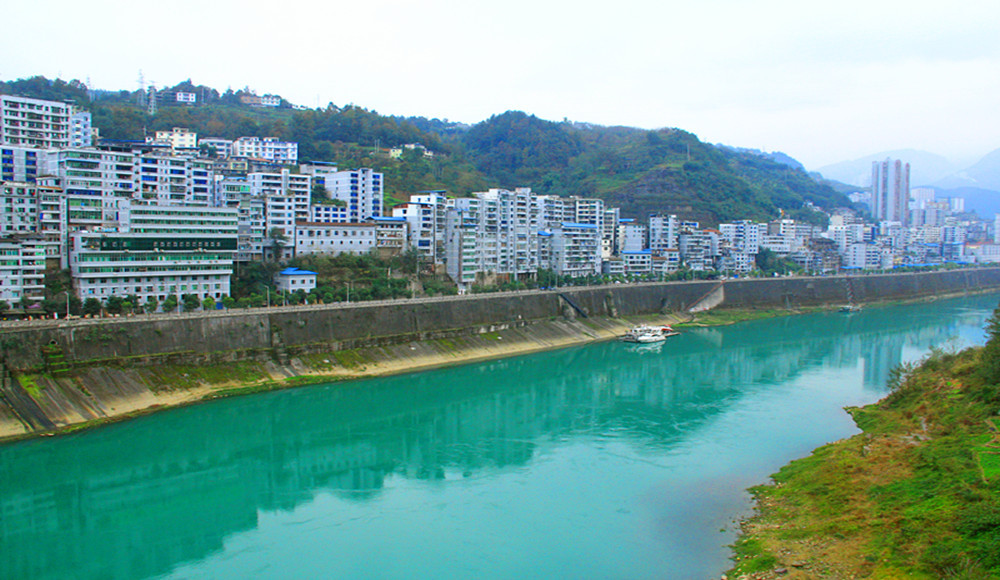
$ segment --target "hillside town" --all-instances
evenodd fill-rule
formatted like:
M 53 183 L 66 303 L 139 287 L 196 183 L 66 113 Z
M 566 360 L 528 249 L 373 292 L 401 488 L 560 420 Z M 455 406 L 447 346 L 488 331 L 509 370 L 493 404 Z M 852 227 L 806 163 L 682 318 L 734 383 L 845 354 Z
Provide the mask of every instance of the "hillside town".
M 220 303 L 230 295 L 234 269 L 247 262 L 283 262 L 306 255 L 375 254 L 386 257 L 415 251 L 424 270 L 448 277 L 459 294 L 499 281 L 534 279 L 543 269 L 568 278 L 663 279 L 681 270 L 743 276 L 756 272 L 760 256 L 765 252 L 803 272 L 815 275 L 916 266 L 1000 261 L 999 227 L 965 212 L 961 198 L 937 200 L 933 189 L 910 189 L 908 164 L 898 159 L 873 164 L 871 192 L 857 192 L 851 200 L 868 205 L 873 222 L 848 207 L 831 212 L 826 228 L 783 217 L 766 223 L 742 220 L 707 227 L 666 211 L 635 220 L 600 199 L 536 194 L 529 187 L 497 188 L 453 198 L 444 191 L 413 192 L 407 202 L 385 208 L 383 174 L 364 167 L 344 169 L 327 162 L 300 161 L 297 143 L 249 136 L 231 140 L 199 135 L 179 126 L 133 142 L 101 139 L 89 113 L 67 103 L 0 94 L 0 301 L 29 311 L 45 298 L 45 271 L 66 270 L 71 274 L 73 294 L 80 300 L 131 296 L 155 310 L 166 301 L 188 296 Z M 276 273 L 275 286 L 290 292 L 315 288 L 315 273 L 289 268 Z M 406 149 L 435 154 L 417 143 L 389 150 L 397 158 Z

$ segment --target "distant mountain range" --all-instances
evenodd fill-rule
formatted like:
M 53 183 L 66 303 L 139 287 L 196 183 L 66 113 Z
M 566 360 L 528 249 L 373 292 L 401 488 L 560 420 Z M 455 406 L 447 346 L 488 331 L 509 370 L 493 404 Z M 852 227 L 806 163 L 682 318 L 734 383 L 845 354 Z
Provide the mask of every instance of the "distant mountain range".
M 966 168 L 959 167 L 943 157 L 929 152 L 917 150 L 902 150 L 882 152 L 850 161 L 845 161 L 816 169 L 824 178 L 866 189 L 870 187 L 872 162 L 887 159 L 900 159 L 911 164 L 911 187 L 929 187 L 937 190 L 937 197 L 963 197 L 966 201 L 966 209 L 974 212 L 987 219 L 1000 212 L 1000 148 L 988 154 L 974 164 Z

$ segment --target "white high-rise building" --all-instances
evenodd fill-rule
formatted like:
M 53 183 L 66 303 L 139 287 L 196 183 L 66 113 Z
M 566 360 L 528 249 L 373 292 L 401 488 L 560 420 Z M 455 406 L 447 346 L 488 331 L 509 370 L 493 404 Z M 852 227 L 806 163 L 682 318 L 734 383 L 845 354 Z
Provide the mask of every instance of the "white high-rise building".
M 913 209 L 921 210 L 926 208 L 928 202 L 934 202 L 936 193 L 934 189 L 930 188 L 913 188 L 910 192 L 910 198 L 913 202 L 915 207 Z
M 91 116 L 89 112 L 79 110 L 74 104 L 6 95 L 0 95 L 0 144 L 41 148 L 89 147 L 92 143 Z
M 648 246 L 654 256 L 664 256 L 667 250 L 678 249 L 679 221 L 676 215 L 658 214 L 653 214 L 649 216 L 649 229 Z
M 618 225 L 621 218 L 620 208 L 605 208 L 605 213 L 602 231 L 602 259 L 608 259 L 617 254 L 619 250 L 619 230 Z
M 907 226 L 909 218 L 910 181 L 910 165 L 899 160 L 887 160 L 880 162 L 873 162 L 872 169 L 872 182 L 873 210 L 874 218 L 879 221 L 895 221 Z
M 482 239 L 489 239 L 486 250 L 492 250 L 485 255 L 484 269 L 503 275 L 511 275 L 514 279 L 526 275 L 534 275 L 538 268 L 538 238 L 540 211 L 537 197 L 532 193 L 530 188 L 517 188 L 513 191 L 502 189 L 491 189 L 486 192 L 473 193 L 473 196 L 483 201 L 481 217 L 483 235 Z
M 540 263 L 539 267 L 547 267 L 560 276 L 581 277 L 601 273 L 601 258 L 600 247 L 601 231 L 598 226 L 590 224 L 582 224 L 565 222 L 554 228 L 544 237 L 540 238 L 540 244 L 548 245 L 546 254 L 548 258 L 547 263 Z
M 28 147 L 8 145 L 0 145 L 0 181 L 12 181 L 34 183 L 39 175 L 39 170 L 45 154 L 44 150 Z
M 0 236 L 0 299 L 15 307 L 27 303 L 40 303 L 44 298 L 44 274 L 46 262 L 46 252 L 40 240 Z
M 448 210 L 454 207 L 455 200 L 447 199 L 441 192 L 412 196 L 410 202 L 393 207 L 393 217 L 406 220 L 409 228 L 409 243 L 419 254 L 423 264 L 434 265 L 440 264 L 446 260 L 446 253 Z
M 8 236 L 12 234 L 32 234 L 39 232 L 39 202 L 38 187 L 34 184 L 19 182 L 0 182 L 0 236 Z
M 747 220 L 742 220 L 731 223 L 720 224 L 719 229 L 724 240 L 726 240 L 733 249 L 743 253 L 754 255 L 758 253 L 761 237 L 766 230 L 766 224 L 757 223 Z
M 594 198 L 584 198 L 572 196 L 567 199 L 567 211 L 566 218 L 562 221 L 580 224 L 587 224 L 596 226 L 599 230 L 603 229 L 605 215 L 605 206 L 603 200 Z
M 626 252 L 634 253 L 647 249 L 646 241 L 647 229 L 642 223 L 636 223 L 634 219 L 623 218 L 619 223 L 621 246 L 618 252 L 623 254 Z
M 205 160 L 189 155 L 174 155 L 156 151 L 137 154 L 135 158 L 135 190 L 140 198 L 152 203 L 165 204 L 212 205 L 215 199 L 215 183 L 213 165 Z
M 288 242 L 294 239 L 296 221 L 309 221 L 309 206 L 311 187 L 311 176 L 291 173 L 286 168 L 279 173 L 270 173 L 256 172 L 248 174 L 251 196 L 265 198 L 265 208 L 266 229 L 268 236 L 274 228 L 279 228 Z
M 340 201 L 346 208 L 346 221 L 353 222 L 364 222 L 383 215 L 383 174 L 368 168 L 360 168 L 355 170 L 343 171 L 325 172 L 312 169 L 317 183 L 321 183 L 325 188 L 330 199 Z

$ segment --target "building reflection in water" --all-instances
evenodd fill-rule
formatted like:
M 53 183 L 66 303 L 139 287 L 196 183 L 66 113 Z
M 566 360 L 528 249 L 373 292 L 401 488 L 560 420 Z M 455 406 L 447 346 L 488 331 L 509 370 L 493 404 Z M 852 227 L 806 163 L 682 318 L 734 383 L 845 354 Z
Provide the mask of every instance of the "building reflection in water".
M 388 478 L 441 479 L 526 464 L 533 459 L 538 441 L 601 434 L 637 439 L 668 447 L 752 391 L 787 382 L 817 367 L 863 367 L 864 386 L 881 390 L 891 369 L 902 361 L 907 351 L 943 345 L 958 334 L 971 341 L 981 339 L 984 318 L 996 303 L 993 296 L 919 307 L 874 308 L 856 315 L 825 314 L 784 318 L 689 332 L 657 349 L 631 349 L 614 342 L 397 377 L 284 391 L 199 405 L 71 436 L 0 447 L 0 578 L 140 578 L 166 573 L 180 563 L 199 559 L 222 548 L 225 537 L 257 526 L 260 512 L 292 509 L 325 491 L 357 503 L 380 495 Z M 945 317 L 936 308 L 951 308 Z

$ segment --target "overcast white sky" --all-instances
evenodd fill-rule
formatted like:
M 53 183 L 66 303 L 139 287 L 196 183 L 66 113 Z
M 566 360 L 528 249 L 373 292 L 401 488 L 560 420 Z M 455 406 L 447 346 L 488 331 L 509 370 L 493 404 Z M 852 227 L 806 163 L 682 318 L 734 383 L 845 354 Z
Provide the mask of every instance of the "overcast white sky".
M 94 88 L 136 90 L 140 71 L 160 87 L 188 79 L 223 90 L 247 86 L 307 106 L 353 103 L 385 114 L 420 115 L 474 123 L 514 108 L 545 118 L 648 128 L 680 127 L 707 141 L 788 153 L 811 169 L 887 150 L 911 148 L 931 151 L 961 163 L 1000 148 L 1000 1 L 852 0 L 825 2 L 770 0 L 642 0 L 590 1 L 361 0 L 324 2 L 260 2 L 256 0 L 172 0 L 168 2 L 34 0 L 8 3 L 3 7 L 4 34 L 0 35 L 0 79 L 9 80 L 40 74 L 52 78 L 89 80 Z

